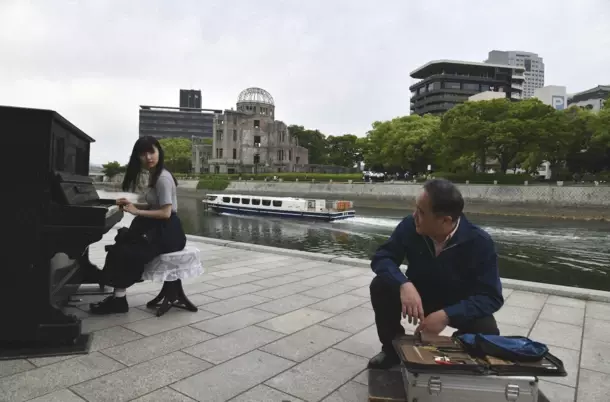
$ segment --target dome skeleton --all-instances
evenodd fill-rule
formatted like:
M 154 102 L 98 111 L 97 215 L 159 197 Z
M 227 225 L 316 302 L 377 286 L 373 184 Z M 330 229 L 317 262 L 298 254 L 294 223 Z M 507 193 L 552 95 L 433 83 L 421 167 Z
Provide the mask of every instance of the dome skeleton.
M 240 93 L 238 97 L 237 104 L 242 103 L 258 103 L 270 105 L 274 106 L 274 100 L 270 93 L 261 88 L 253 87 L 244 90 Z

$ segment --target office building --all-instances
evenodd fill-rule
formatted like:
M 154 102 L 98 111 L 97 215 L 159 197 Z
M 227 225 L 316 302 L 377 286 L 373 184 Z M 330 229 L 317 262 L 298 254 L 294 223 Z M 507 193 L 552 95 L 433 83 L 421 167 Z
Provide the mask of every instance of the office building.
M 610 97 L 610 85 L 598 85 L 598 86 L 581 92 L 570 95 L 568 99 L 568 106 L 575 106 L 594 111 L 598 111 L 602 109 L 605 103 Z
M 410 86 L 411 94 L 411 113 L 420 115 L 427 114 L 441 114 L 458 104 L 468 101 L 470 97 L 479 93 L 488 91 L 504 93 L 504 97 L 515 100 L 521 99 L 524 78 L 523 73 L 523 68 L 515 66 L 476 62 L 445 60 L 436 60 L 428 63 L 411 72 L 410 77 L 421 80 Z
M 286 124 L 281 121 L 275 119 L 275 105 L 273 97 L 266 91 L 260 88 L 247 88 L 239 94 L 235 110 L 226 110 L 221 114 L 217 114 L 214 119 L 214 132 L 212 154 L 208 161 L 208 165 L 201 163 L 201 169 L 214 173 L 256 173 L 295 172 L 304 171 L 308 162 L 308 149 L 299 146 L 297 138 L 290 136 Z
M 566 86 L 561 86 L 550 85 L 541 88 L 537 88 L 534 92 L 534 98 L 541 100 L 545 104 L 552 106 L 555 110 L 563 110 L 568 108 Z
M 486 63 L 495 64 L 499 64 L 515 66 L 524 68 L 524 75 L 525 79 L 523 91 L 523 99 L 527 99 L 534 96 L 534 91 L 545 86 L 545 68 L 543 58 L 535 53 L 519 51 L 506 51 L 492 50 L 488 55 Z
M 182 108 L 192 108 L 201 109 L 202 105 L 201 94 L 201 90 L 189 90 L 181 89 L 180 92 L 179 106 Z
M 222 110 L 208 109 L 194 109 L 179 107 L 155 106 L 141 105 L 139 113 L 139 136 L 152 136 L 159 139 L 166 138 L 185 138 L 192 139 L 193 137 L 204 138 L 213 138 L 214 115 L 217 113 L 222 113 Z

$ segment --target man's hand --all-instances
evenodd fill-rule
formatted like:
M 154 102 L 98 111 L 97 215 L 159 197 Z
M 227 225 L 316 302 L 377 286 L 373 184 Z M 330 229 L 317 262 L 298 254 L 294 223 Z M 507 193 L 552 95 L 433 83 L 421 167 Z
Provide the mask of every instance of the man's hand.
M 420 324 L 416 329 L 414 333 L 424 332 L 436 335 L 440 334 L 446 327 L 449 323 L 449 319 L 447 315 L 444 310 L 439 310 L 435 312 L 428 315 Z
M 418 321 L 424 321 L 424 312 L 420 296 L 416 288 L 410 281 L 400 286 L 400 296 L 402 307 L 402 318 L 409 317 L 408 322 L 417 325 Z

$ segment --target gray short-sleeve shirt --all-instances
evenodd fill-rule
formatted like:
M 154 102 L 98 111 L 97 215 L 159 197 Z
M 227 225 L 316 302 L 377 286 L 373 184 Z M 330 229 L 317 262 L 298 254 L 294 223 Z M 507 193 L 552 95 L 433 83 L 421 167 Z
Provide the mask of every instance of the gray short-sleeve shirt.
M 148 188 L 145 194 L 145 200 L 147 204 L 149 204 L 151 210 L 159 210 L 163 205 L 172 204 L 172 211 L 177 211 L 177 201 L 176 186 L 173 177 L 165 168 L 161 173 L 154 187 L 152 188 Z

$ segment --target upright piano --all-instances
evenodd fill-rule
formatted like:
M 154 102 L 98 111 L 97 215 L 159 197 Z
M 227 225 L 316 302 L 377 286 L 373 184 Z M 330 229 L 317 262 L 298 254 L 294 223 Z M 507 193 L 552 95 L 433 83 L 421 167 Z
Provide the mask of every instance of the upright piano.
M 4 150 L 11 166 L 7 166 L 7 159 L 3 162 L 4 168 L 1 173 L 5 178 L 0 224 L 3 235 L 0 241 L 0 305 L 3 309 L 0 319 L 0 359 L 83 352 L 87 336 L 82 332 L 80 319 L 64 311 L 65 302 L 84 283 L 96 283 L 100 270 L 89 261 L 89 245 L 98 241 L 123 217 L 123 211 L 118 208 L 113 199 L 100 199 L 89 175 L 90 145 L 94 140 L 53 110 L 34 109 L 0 106 L 0 124 L 3 129 Z

